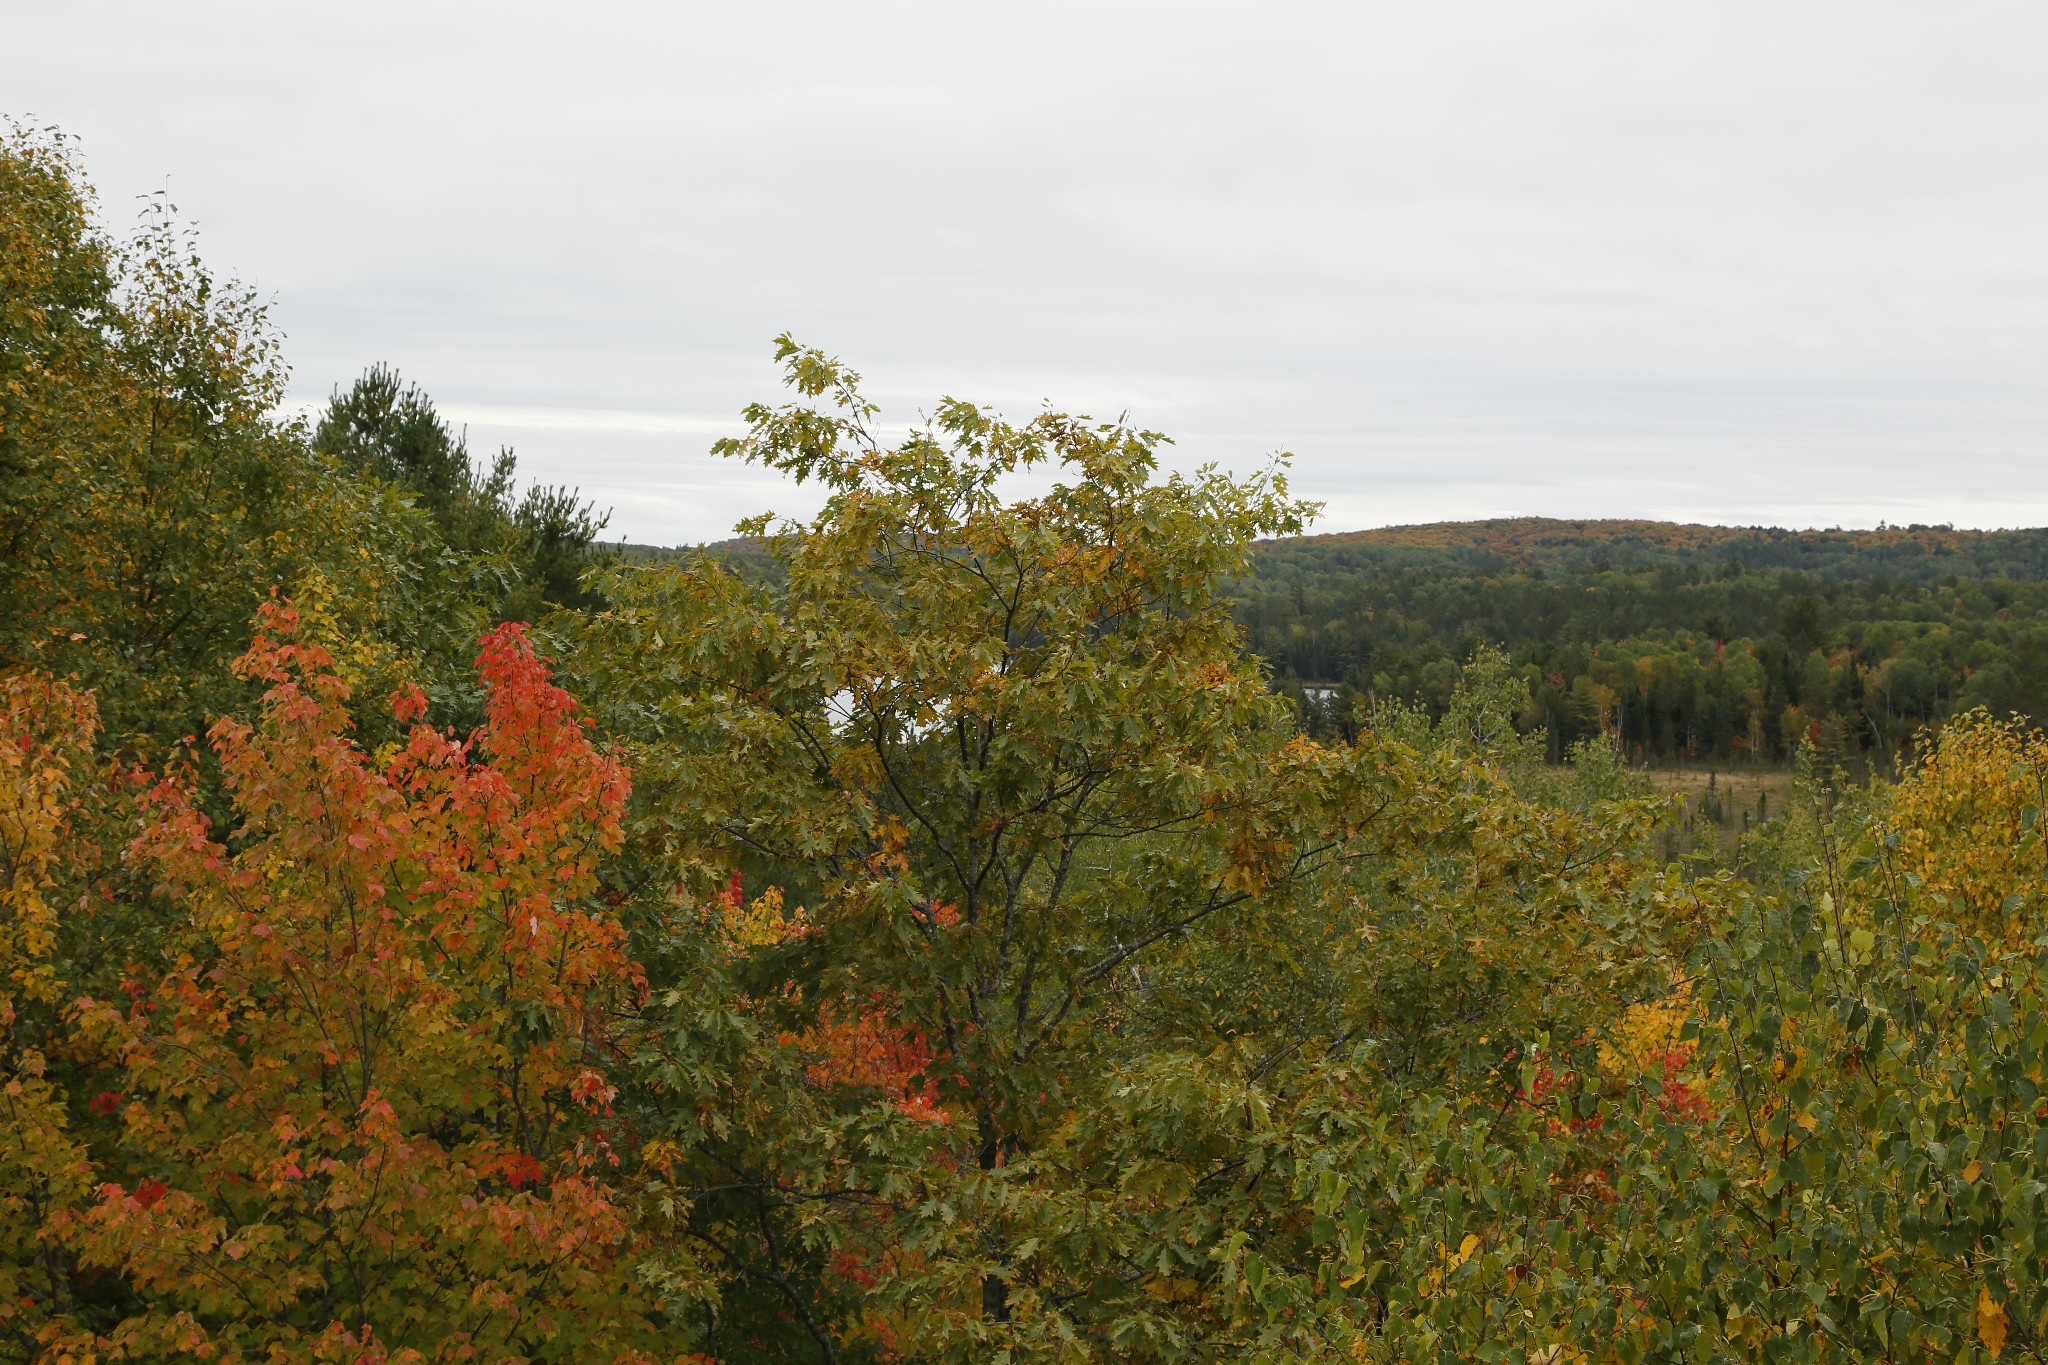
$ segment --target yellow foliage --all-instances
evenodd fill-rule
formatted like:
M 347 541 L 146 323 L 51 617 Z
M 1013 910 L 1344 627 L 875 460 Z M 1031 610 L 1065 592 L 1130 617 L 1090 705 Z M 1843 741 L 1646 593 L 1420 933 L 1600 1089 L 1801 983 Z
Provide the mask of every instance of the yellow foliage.
M 37 1273 L 46 1218 L 84 1192 L 91 1171 L 84 1151 L 68 1134 L 64 1096 L 47 1076 L 44 1054 L 15 1035 L 22 1004 L 55 1005 L 64 987 L 55 966 L 59 909 L 52 894 L 75 850 L 70 826 L 79 770 L 87 763 L 96 722 L 93 698 L 39 673 L 0 677 L 0 1340 L 25 1341 L 49 1306 L 46 1277 Z
M 785 914 L 782 888 L 772 886 L 749 902 L 733 894 L 725 900 L 726 924 L 735 946 L 748 949 L 773 945 L 786 941 L 802 930 L 803 908 Z
M 308 571 L 292 600 L 304 638 L 325 648 L 333 658 L 333 675 L 354 693 L 389 689 L 404 680 L 397 649 L 360 628 L 360 623 L 347 618 L 350 612 L 358 609 L 325 573 L 316 568 Z
M 2048 785 L 2048 740 L 2039 731 L 1977 711 L 1952 721 L 1895 791 L 1892 824 L 1897 833 L 1898 870 L 1926 894 L 1941 898 L 1966 928 L 1993 938 L 2032 938 L 2038 913 L 2031 888 L 2039 885 L 2048 867 L 2037 817 Z
M 0 996 L 0 1028 L 12 1021 L 16 998 L 52 1003 L 60 986 L 49 957 L 55 945 L 56 912 L 47 898 L 67 830 L 74 765 L 83 759 L 96 723 L 92 698 L 40 674 L 22 674 L 0 680 L 0 809 L 0 969 L 5 975 L 5 994 Z
M 1481 1245 L 1478 1235 L 1467 1233 L 1455 1251 L 1441 1243 L 1438 1250 L 1439 1264 L 1430 1271 L 1420 1291 L 1423 1298 L 1432 1297 L 1442 1289 L 1445 1281 L 1474 1255 Z
M 1660 1000 L 1629 1005 L 1611 1032 L 1599 1045 L 1598 1066 L 1603 1075 L 1624 1080 L 1661 1066 L 1670 1055 L 1685 1049 L 1680 1035 L 1694 1007 L 1690 985 L 1682 985 Z
M 1976 1310 L 1976 1323 L 1979 1336 L 1988 1352 L 1995 1358 L 2002 1354 L 2008 1331 L 2008 1319 L 2004 1308 L 1994 1300 L 1987 1287 L 1981 1287 Z

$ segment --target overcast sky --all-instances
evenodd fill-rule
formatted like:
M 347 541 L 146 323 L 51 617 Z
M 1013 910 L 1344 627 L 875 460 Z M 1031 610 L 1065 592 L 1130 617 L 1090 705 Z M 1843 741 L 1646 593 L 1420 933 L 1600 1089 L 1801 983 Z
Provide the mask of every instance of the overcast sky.
M 2048 524 L 2048 5 L 2026 3 L 1588 3 L 858 4 L 110 4 L 9 4 L 0 49 L 0 108 L 77 134 L 110 221 L 126 226 L 135 195 L 168 186 L 214 265 L 274 295 L 302 403 L 382 359 L 421 383 L 479 445 L 513 444 L 524 475 L 581 485 L 636 542 L 702 541 L 754 510 L 804 511 L 809 497 L 704 453 L 748 401 L 775 396 L 770 338 L 785 329 L 850 361 L 898 421 L 950 393 L 1028 416 L 1041 404 L 1136 419 L 1177 438 L 1175 461 L 1256 468 L 1272 450 L 1294 452 L 1297 490 L 1328 503 L 1321 530 L 1500 515 L 1639 516 L 1744 524 Z

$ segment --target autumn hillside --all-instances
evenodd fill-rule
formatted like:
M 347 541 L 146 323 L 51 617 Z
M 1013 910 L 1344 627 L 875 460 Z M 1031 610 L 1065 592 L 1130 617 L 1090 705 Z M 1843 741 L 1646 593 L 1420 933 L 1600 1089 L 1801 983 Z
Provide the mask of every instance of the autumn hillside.
M 160 205 L 126 236 L 107 228 L 73 143 L 21 127 L 0 134 L 0 1360 L 38 1365 L 1243 1365 L 2043 1360 L 2048 1353 L 2048 740 L 2033 726 L 2048 663 L 2037 533 L 1789 533 L 1521 521 L 1301 539 L 1311 510 L 1273 479 L 1161 475 L 1162 436 L 1047 410 L 1020 422 L 950 399 L 889 447 L 853 367 L 786 334 L 765 348 L 782 380 L 714 452 L 824 492 L 809 521 L 738 528 L 746 552 L 620 553 L 576 490 L 522 482 L 513 452 L 472 451 L 417 380 L 372 363 L 306 421 L 282 410 L 286 347 L 261 296 L 212 270 Z M 1708 765 L 1681 812 L 1640 767 L 1677 754 Z M 1020 472 L 1050 470 L 1059 495 L 1006 499 Z

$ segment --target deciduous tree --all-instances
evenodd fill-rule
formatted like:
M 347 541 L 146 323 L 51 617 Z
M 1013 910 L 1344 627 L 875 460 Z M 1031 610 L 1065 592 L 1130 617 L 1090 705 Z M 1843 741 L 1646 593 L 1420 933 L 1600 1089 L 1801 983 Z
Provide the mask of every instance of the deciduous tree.
M 1262 920 L 1317 868 L 1363 853 L 1378 806 L 1370 764 L 1295 738 L 1289 712 L 1244 650 L 1217 583 L 1243 568 L 1253 538 L 1297 529 L 1305 513 L 1276 470 L 1252 479 L 1158 474 L 1158 435 L 1054 412 L 1017 426 L 963 401 L 941 402 L 931 426 L 885 447 L 851 371 L 786 339 L 779 350 L 798 402 L 748 410 L 750 433 L 720 451 L 826 485 L 827 508 L 809 524 L 751 525 L 781 569 L 773 583 L 744 580 L 710 560 L 612 577 L 613 612 L 599 622 L 580 665 L 608 720 L 630 736 L 651 796 L 641 828 L 707 890 L 736 867 L 805 906 L 807 932 L 769 950 L 797 998 L 776 1001 L 807 1027 L 783 1032 L 824 1042 L 876 1001 L 930 1053 L 921 1070 L 951 1122 L 914 1129 L 903 1153 L 848 1150 L 834 1181 L 857 1184 L 892 1223 L 865 1263 L 890 1267 L 869 1297 L 918 1306 L 922 1350 L 987 1355 L 1085 1311 L 1048 1300 L 1000 1189 L 1040 1148 L 1076 1106 L 1097 1104 L 1118 1052 L 1118 1000 L 1144 994 L 1147 970 L 1175 947 L 1234 925 L 1255 952 Z M 791 1300 L 826 1297 L 798 1283 L 847 1230 L 818 1222 L 772 1168 L 733 1173 L 737 1158 L 697 1176 L 707 1190 L 753 1181 L 757 1205 L 723 1231 L 750 1249 L 729 1258 L 786 1281 Z M 1047 470 L 1058 480 L 1041 495 L 1008 500 L 1007 481 Z
M 266 690 L 255 723 L 224 719 L 210 730 L 240 824 L 223 843 L 175 777 L 158 783 L 134 851 L 187 921 L 178 957 L 161 976 L 140 965 L 121 999 L 80 1005 L 89 1025 L 123 1054 L 120 1148 L 129 1179 L 108 1182 L 61 1230 L 83 1266 L 125 1283 L 134 1307 L 83 1349 L 224 1359 L 607 1360 L 635 1348 L 639 1309 L 621 1266 L 627 1220 L 608 1193 L 607 1054 L 617 1013 L 632 1006 L 639 983 L 617 923 L 594 899 L 598 861 L 618 846 L 627 772 L 593 745 L 583 720 L 516 626 L 492 632 L 478 657 L 489 718 L 467 741 L 414 722 L 404 743 L 372 756 L 350 742 L 346 689 L 291 607 L 270 605 L 240 671 Z M 409 690 L 393 697 L 400 718 L 418 723 L 424 698 Z

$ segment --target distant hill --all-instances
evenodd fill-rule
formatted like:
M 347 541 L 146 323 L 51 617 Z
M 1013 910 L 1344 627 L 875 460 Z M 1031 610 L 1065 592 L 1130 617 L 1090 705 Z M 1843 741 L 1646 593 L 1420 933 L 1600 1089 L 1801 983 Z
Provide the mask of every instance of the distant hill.
M 740 537 L 696 545 L 663 546 L 626 542 L 620 542 L 614 547 L 624 558 L 634 561 L 652 561 L 677 560 L 700 550 L 721 556 L 759 554 L 762 550 L 761 541 L 752 538 Z
M 1730 527 L 1637 520 L 1570 520 L 1532 517 L 1424 524 L 1290 538 L 1263 543 L 1259 549 L 1260 576 L 1433 567 L 1465 573 L 1584 573 L 1640 571 L 1670 565 L 1697 569 L 1790 570 L 1836 580 L 1893 579 L 1929 584 L 1951 576 L 2033 582 L 2048 580 L 2048 528 L 1984 531 L 1920 525 L 1872 530 L 1791 530 L 1773 527 Z

